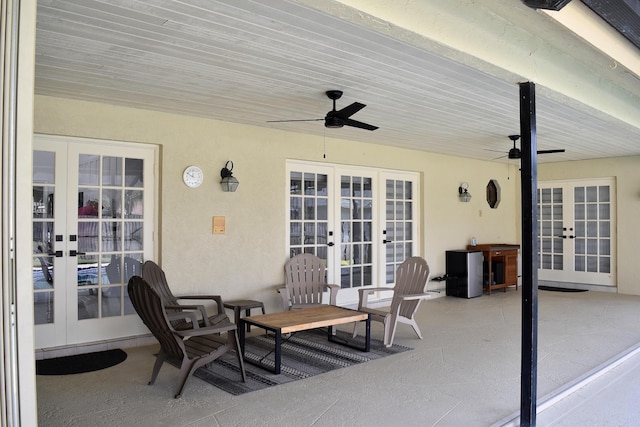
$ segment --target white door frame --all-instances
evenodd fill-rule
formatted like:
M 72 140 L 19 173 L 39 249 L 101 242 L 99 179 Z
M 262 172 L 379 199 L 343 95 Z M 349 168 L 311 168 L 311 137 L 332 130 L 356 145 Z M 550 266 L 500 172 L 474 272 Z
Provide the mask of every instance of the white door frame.
M 292 171 L 327 174 L 328 190 L 327 198 L 330 205 L 327 217 L 328 224 L 327 249 L 327 283 L 341 284 L 342 259 L 341 200 L 341 176 L 370 177 L 372 184 L 371 200 L 373 204 L 370 220 L 364 219 L 371 224 L 371 233 L 370 240 L 372 247 L 371 261 L 372 271 L 371 279 L 372 287 L 393 286 L 396 266 L 406 258 L 407 251 L 412 255 L 419 255 L 420 241 L 420 197 L 419 174 L 415 172 L 390 170 L 377 168 L 301 161 L 295 160 L 286 160 L 286 222 L 285 245 L 288 257 L 292 255 L 290 218 L 291 200 L 291 184 L 290 179 Z M 409 237 L 405 236 L 401 242 L 391 242 L 387 245 L 404 245 L 403 259 L 389 258 L 388 250 L 391 246 L 385 246 L 385 241 L 392 240 L 385 232 L 388 224 L 402 224 L 403 233 L 408 224 L 399 216 L 388 222 L 387 207 L 388 197 L 387 180 L 411 183 L 411 200 L 390 200 L 399 205 L 408 206 L 406 215 L 410 215 L 412 224 Z M 352 306 L 358 303 L 358 287 L 344 288 L 338 293 L 338 305 Z M 384 299 L 386 295 L 379 293 L 375 299 Z M 349 270 L 349 265 L 344 265 L 345 272 Z M 396 206 L 394 203 L 393 208 L 395 213 Z
M 34 135 L 33 151 L 55 151 L 56 163 L 54 218 L 55 235 L 62 237 L 60 241 L 55 241 L 53 249 L 63 255 L 59 257 L 52 257 L 54 276 L 54 322 L 35 326 L 35 348 L 55 347 L 121 338 L 143 334 L 149 332 L 135 313 L 121 316 L 78 319 L 78 256 L 72 256 L 71 251 L 78 251 L 78 240 L 71 239 L 71 235 L 78 235 L 78 187 L 78 163 L 79 153 L 83 154 L 144 159 L 143 178 L 143 219 L 134 220 L 144 224 L 143 243 L 140 253 L 143 259 L 155 259 L 158 254 L 155 239 L 157 232 L 157 214 L 156 203 L 158 190 L 155 184 L 158 173 L 157 168 L 159 151 L 157 146 L 141 144 L 47 135 Z M 126 295 L 126 284 L 109 288 L 110 283 L 100 281 L 98 291 L 104 300 L 106 290 L 112 290 L 122 301 Z M 97 274 L 102 277 L 101 266 Z
M 539 216 L 541 234 L 538 279 L 542 281 L 573 283 L 614 287 L 617 283 L 616 274 L 617 257 L 616 250 L 616 187 L 615 178 L 594 178 L 588 179 L 545 181 L 538 182 L 539 196 L 543 189 L 552 189 L 546 194 L 556 198 L 557 202 L 545 202 L 539 197 L 540 211 Z M 575 193 L 584 190 L 585 194 L 591 189 L 592 199 L 583 201 L 575 199 Z M 609 263 L 609 267 L 600 271 L 599 262 Z M 604 202 L 601 199 L 600 189 L 607 189 Z M 589 263 L 592 267 L 581 267 L 578 262 Z M 558 192 L 554 197 L 553 188 Z M 545 237 L 549 235 L 554 238 Z

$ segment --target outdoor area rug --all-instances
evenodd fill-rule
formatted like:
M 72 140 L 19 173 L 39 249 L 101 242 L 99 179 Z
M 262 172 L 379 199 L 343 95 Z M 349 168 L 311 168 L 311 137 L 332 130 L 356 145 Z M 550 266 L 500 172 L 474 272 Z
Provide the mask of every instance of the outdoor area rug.
M 371 339 L 370 352 L 366 352 L 328 341 L 326 330 L 312 330 L 294 333 L 282 343 L 281 374 L 277 375 L 263 368 L 245 362 L 246 382 L 242 382 L 235 353 L 229 351 L 210 365 L 197 369 L 193 375 L 231 394 L 237 395 L 278 385 L 306 378 L 336 369 L 342 368 L 411 350 L 409 347 L 394 345 L 388 348 L 383 345 L 382 341 Z M 267 354 L 262 363 L 273 368 L 274 360 L 274 336 L 264 334 L 246 338 L 245 357 L 257 361 Z M 338 331 L 336 337 L 364 347 L 364 337 L 360 336 L 353 338 L 346 332 Z
M 102 351 L 40 360 L 36 360 L 36 375 L 62 375 L 84 373 L 104 369 L 118 364 L 127 359 L 127 353 L 119 349 Z

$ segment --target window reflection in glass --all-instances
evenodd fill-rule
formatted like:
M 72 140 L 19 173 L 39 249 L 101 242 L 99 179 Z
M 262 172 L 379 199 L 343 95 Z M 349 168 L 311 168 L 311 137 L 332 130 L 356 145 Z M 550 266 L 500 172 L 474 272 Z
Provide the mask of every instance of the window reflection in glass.
M 102 174 L 102 186 L 123 186 L 122 175 L 122 163 L 123 159 L 121 157 L 117 157 L 105 156 L 102 161 L 103 165 Z
M 123 191 L 120 189 L 103 189 L 102 204 L 102 218 L 122 218 L 122 199 Z
M 125 218 L 142 218 L 144 213 L 143 208 L 143 191 L 137 190 L 125 190 Z
M 54 295 L 53 291 L 34 291 L 34 321 L 35 325 L 49 324 L 54 322 Z
M 95 319 L 99 317 L 98 300 L 98 294 L 94 292 L 91 294 L 89 289 L 79 289 L 77 293 L 78 309 L 78 320 L 91 319 Z
M 305 173 L 304 176 L 304 194 L 307 195 L 315 195 L 315 188 L 316 190 L 315 181 L 315 174 L 309 173 Z
M 33 152 L 33 183 L 44 184 L 55 184 L 55 152 L 41 151 L 37 150 Z
M 126 222 L 122 225 L 124 225 L 124 234 L 123 232 L 124 244 L 123 249 L 126 251 L 137 251 L 143 249 L 143 222 Z
M 99 222 L 95 221 L 82 221 L 78 223 L 78 252 L 98 252 L 99 234 Z
M 102 246 L 101 250 L 104 252 L 114 252 L 122 250 L 122 246 L 121 223 L 116 221 L 107 221 L 103 222 L 102 233 Z
M 100 193 L 98 188 L 80 187 L 78 190 L 78 218 L 85 218 L 98 217 L 102 206 L 100 199 Z
M 316 218 L 315 213 L 315 198 L 306 197 L 304 200 L 305 210 L 305 220 L 313 220 Z
M 125 158 L 125 187 L 143 187 L 143 169 L 144 163 L 143 159 L 129 158 Z
M 97 186 L 99 183 L 100 160 L 100 156 L 91 154 L 79 154 L 79 168 L 78 185 L 92 185 Z
M 34 186 L 32 196 L 33 206 L 32 208 L 33 218 L 43 218 L 52 219 L 54 215 L 54 195 L 55 187 L 45 186 Z
M 299 172 L 292 172 L 290 178 L 290 194 L 293 195 L 298 195 L 302 194 L 302 174 Z
M 102 287 L 101 300 L 102 317 L 107 317 L 120 316 L 121 312 L 121 305 L 122 287 L 118 286 L 114 287 L 111 286 L 103 288 Z

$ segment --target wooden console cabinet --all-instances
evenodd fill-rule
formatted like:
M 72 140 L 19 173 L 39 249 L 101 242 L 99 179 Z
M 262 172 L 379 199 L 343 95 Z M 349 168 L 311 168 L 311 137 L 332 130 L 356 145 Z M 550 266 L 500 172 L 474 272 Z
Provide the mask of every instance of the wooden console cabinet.
M 518 281 L 518 251 L 521 246 L 514 244 L 479 244 L 475 246 L 470 245 L 466 248 L 483 251 L 483 256 L 488 270 L 487 275 L 488 278 L 486 288 L 490 296 L 493 289 L 503 289 L 506 293 L 506 288 L 510 286 L 515 286 L 517 291 Z M 492 277 L 495 277 L 493 270 L 493 265 L 494 261 L 503 262 L 504 276 L 502 283 L 493 283 Z

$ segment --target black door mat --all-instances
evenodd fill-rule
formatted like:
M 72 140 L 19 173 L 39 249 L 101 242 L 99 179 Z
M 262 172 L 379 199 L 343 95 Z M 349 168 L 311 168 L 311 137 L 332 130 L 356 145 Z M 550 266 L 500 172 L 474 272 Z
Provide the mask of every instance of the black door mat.
M 83 373 L 100 370 L 114 366 L 126 360 L 127 356 L 126 352 L 120 349 L 113 349 L 104 351 L 40 360 L 36 360 L 36 375 L 62 375 Z
M 550 291 L 563 292 L 585 292 L 588 290 L 584 289 L 565 288 L 561 287 L 543 286 L 538 286 L 539 291 L 540 290 Z

